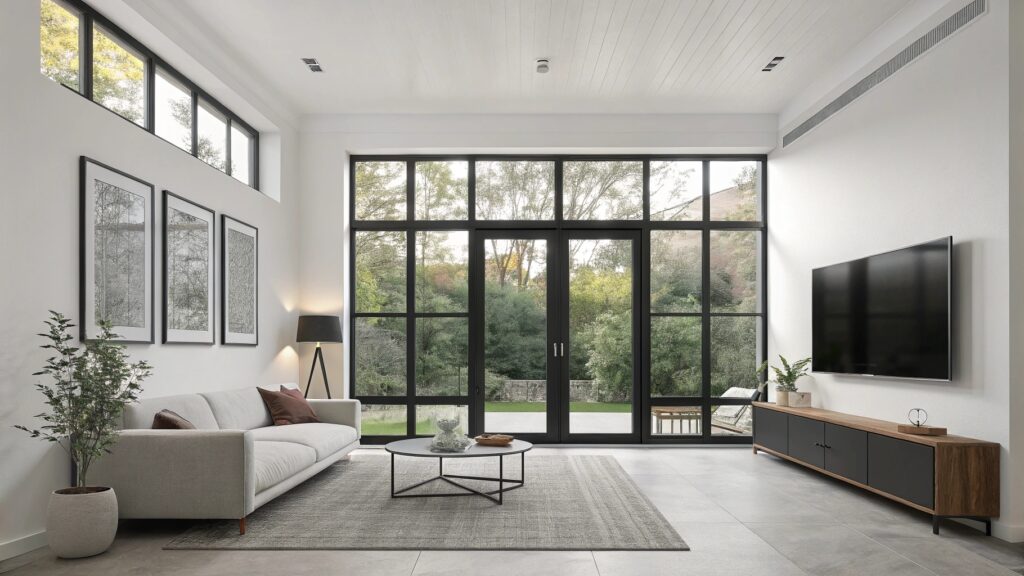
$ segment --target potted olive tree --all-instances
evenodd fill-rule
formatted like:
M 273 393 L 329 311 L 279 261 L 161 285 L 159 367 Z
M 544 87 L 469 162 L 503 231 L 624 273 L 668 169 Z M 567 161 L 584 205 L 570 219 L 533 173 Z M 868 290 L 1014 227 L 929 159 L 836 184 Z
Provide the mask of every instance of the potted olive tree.
M 99 457 L 108 452 L 116 440 L 124 407 L 136 399 L 141 389 L 141 383 L 150 373 L 150 366 L 144 361 L 129 363 L 124 347 L 114 343 L 110 325 L 102 322 L 99 337 L 85 343 L 83 348 L 72 346 L 71 321 L 60 313 L 50 311 L 49 332 L 41 335 L 50 342 L 42 347 L 53 353 L 37 376 L 50 376 L 50 382 L 36 384 L 36 388 L 44 395 L 48 411 L 37 416 L 45 423 L 38 429 L 16 426 L 33 436 L 60 445 L 70 456 L 74 469 L 74 486 L 54 491 L 49 502 L 47 514 L 47 534 L 49 545 L 56 555 L 66 558 L 86 557 L 102 553 L 112 544 L 117 528 L 118 513 L 116 497 L 111 487 L 89 486 L 87 481 L 90 465 Z
M 776 404 L 780 406 L 810 406 L 810 392 L 798 392 L 796 384 L 801 377 L 807 374 L 811 358 L 806 358 L 790 364 L 784 356 L 778 355 L 783 367 L 771 366 L 775 374 L 776 396 Z M 769 365 L 767 360 L 758 367 L 756 373 L 759 377 L 763 373 L 767 375 Z

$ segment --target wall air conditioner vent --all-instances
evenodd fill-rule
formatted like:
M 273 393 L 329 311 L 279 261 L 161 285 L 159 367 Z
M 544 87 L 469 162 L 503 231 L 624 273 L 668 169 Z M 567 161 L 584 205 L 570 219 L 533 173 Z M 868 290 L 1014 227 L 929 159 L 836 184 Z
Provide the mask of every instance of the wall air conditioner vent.
M 302 58 L 303 63 L 308 67 L 310 71 L 315 72 L 322 72 L 324 71 L 322 67 L 316 58 Z
M 986 0 L 974 0 L 921 37 L 891 59 L 869 74 L 813 115 L 783 137 L 783 147 L 786 147 L 873 88 L 941 42 L 955 33 L 986 11 Z

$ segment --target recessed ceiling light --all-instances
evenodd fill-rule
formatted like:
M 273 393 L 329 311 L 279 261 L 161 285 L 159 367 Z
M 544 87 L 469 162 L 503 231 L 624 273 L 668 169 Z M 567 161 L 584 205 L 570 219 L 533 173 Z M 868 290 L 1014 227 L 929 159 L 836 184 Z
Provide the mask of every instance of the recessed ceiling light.
M 544 74 L 548 73 L 550 69 L 549 60 L 545 58 L 541 58 L 536 60 L 536 72 L 540 74 Z
M 315 72 L 324 72 L 323 68 L 319 63 L 316 58 L 300 58 L 306 64 L 310 71 Z
M 772 71 L 775 67 L 779 65 L 784 58 L 785 57 L 780 56 L 776 56 L 761 70 L 764 72 L 768 72 Z

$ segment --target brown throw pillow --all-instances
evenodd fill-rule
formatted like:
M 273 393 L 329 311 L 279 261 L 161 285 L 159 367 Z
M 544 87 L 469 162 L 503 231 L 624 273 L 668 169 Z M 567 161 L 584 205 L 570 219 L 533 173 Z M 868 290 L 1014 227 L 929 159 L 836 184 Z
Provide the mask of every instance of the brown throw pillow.
M 180 430 L 195 429 L 195 427 L 189 420 L 170 410 L 164 409 L 154 415 L 152 429 Z
M 270 412 L 275 426 L 294 424 L 320 422 L 311 406 L 298 392 L 298 398 L 290 392 L 276 392 L 258 388 L 259 393 Z

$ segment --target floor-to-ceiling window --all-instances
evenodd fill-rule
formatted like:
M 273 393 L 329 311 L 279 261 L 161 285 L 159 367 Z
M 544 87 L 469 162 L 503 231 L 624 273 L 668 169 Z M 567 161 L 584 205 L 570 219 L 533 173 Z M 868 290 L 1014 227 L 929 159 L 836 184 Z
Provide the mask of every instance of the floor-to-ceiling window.
M 355 156 L 351 163 L 350 375 L 351 394 L 363 401 L 363 435 L 370 441 L 434 433 L 436 418 L 459 415 L 466 433 L 507 432 L 540 441 L 663 442 L 744 442 L 751 432 L 750 399 L 758 383 L 755 370 L 764 357 L 765 157 L 665 156 L 596 157 L 582 156 Z

